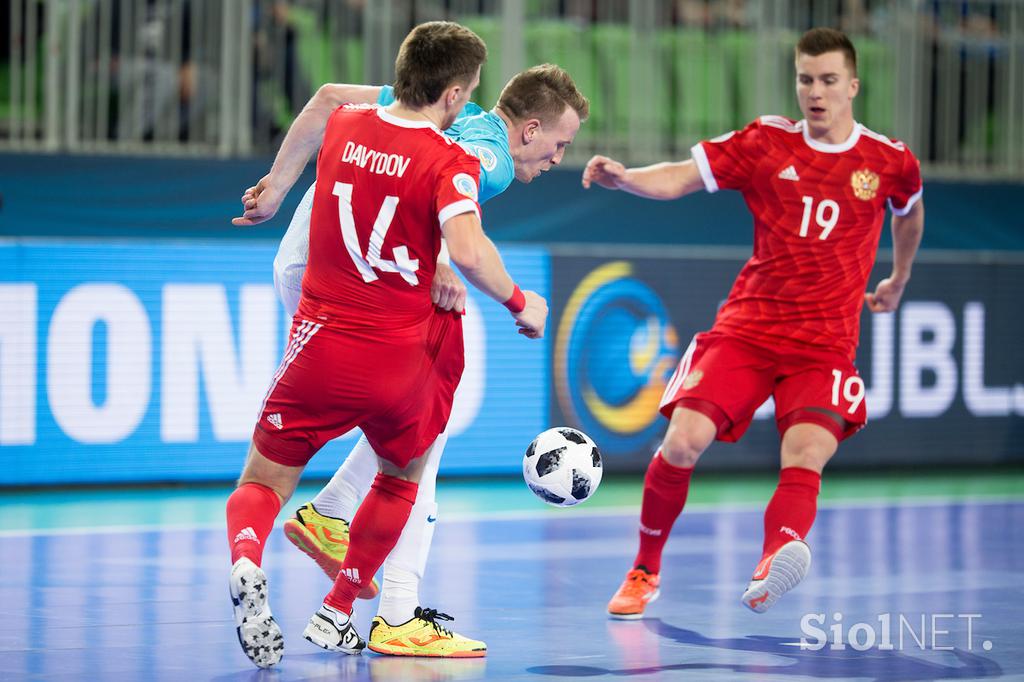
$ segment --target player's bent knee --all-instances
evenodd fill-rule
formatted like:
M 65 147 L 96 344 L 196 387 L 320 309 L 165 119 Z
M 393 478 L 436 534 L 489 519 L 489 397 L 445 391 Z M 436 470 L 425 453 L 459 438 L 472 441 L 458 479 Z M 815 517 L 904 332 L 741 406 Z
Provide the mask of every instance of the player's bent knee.
M 788 456 L 784 454 L 782 460 L 782 468 L 789 468 L 793 467 L 807 469 L 821 473 L 828 462 L 831 458 L 834 452 L 827 452 L 819 450 L 806 449 L 797 451 L 789 454 Z
M 714 439 L 714 432 L 709 436 L 704 432 L 685 429 L 685 426 L 675 427 L 670 426 L 663 442 L 661 450 L 662 456 L 669 464 L 679 467 L 693 467 L 701 455 Z
M 271 460 L 258 451 L 255 445 L 251 445 L 245 466 L 237 484 L 239 486 L 249 483 L 257 483 L 273 490 L 281 499 L 283 504 L 289 500 L 294 491 L 304 466 L 287 466 Z
M 787 430 L 783 438 L 781 462 L 782 468 L 797 467 L 821 472 L 838 449 L 838 441 L 835 435 L 827 429 L 816 424 L 800 423 Z
M 662 458 L 671 465 L 679 467 L 693 467 L 701 455 L 714 440 L 719 429 L 712 419 L 698 411 L 681 406 L 674 410 L 667 432 L 662 444 Z

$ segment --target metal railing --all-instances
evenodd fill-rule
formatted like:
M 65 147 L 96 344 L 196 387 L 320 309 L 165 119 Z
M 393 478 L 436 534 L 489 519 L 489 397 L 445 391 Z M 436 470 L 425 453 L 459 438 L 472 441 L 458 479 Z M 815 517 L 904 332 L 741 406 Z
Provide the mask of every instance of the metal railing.
M 763 112 L 799 116 L 793 90 L 792 47 L 801 32 L 814 25 L 838 26 L 850 34 L 858 49 L 862 88 L 854 107 L 857 118 L 872 128 L 910 143 L 931 176 L 1024 179 L 1024 0 L 541 0 L 9 0 L 5 49 L 0 49 L 0 150 L 239 156 L 272 152 L 293 117 L 322 81 L 382 83 L 391 80 L 394 55 L 408 28 L 421 21 L 445 18 L 463 22 L 482 36 L 491 50 L 476 100 L 489 107 L 509 76 L 529 65 L 550 60 L 567 68 L 592 103 L 592 118 L 583 128 L 567 162 L 580 163 L 598 150 L 634 163 L 686 156 L 694 141 L 741 126 Z

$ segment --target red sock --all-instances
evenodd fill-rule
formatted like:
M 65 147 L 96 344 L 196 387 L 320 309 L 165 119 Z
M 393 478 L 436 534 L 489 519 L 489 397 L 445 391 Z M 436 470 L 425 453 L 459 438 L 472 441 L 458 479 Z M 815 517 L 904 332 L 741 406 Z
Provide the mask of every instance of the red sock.
M 228 540 L 231 548 L 231 560 L 234 564 L 240 557 L 246 557 L 260 566 L 265 542 L 272 530 L 273 524 L 281 506 L 281 501 L 277 494 L 270 488 L 257 483 L 245 483 L 237 488 L 229 497 L 226 508 Z
M 685 504 L 693 468 L 680 468 L 672 465 L 663 460 L 660 449 L 651 461 L 646 472 L 643 493 L 639 536 L 640 541 L 634 567 L 643 566 L 649 573 L 660 573 L 661 557 L 663 549 L 675 520 L 681 512 Z
M 379 568 L 398 540 L 407 521 L 417 494 L 418 484 L 392 476 L 378 474 L 369 492 L 359 507 L 352 521 L 349 547 L 345 560 L 332 589 L 325 599 L 325 603 L 346 613 L 351 613 L 353 601 L 362 588 L 368 585 Z
M 762 559 L 775 552 L 786 543 L 795 539 L 804 540 L 812 526 L 816 513 L 816 503 L 820 488 L 821 476 L 815 471 L 797 467 L 789 467 L 781 470 L 778 486 L 766 509 L 764 519 L 765 536 Z

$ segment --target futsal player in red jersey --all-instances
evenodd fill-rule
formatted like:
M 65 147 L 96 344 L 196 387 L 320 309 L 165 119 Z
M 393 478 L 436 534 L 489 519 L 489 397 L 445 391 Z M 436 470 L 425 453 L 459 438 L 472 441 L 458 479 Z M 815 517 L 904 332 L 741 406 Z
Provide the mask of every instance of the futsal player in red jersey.
M 415 27 L 403 43 L 396 61 L 395 103 L 385 108 L 358 105 L 339 108 L 328 118 L 317 163 L 317 183 L 312 210 L 309 257 L 288 348 L 264 400 L 240 483 L 227 502 L 228 533 L 233 565 L 229 582 L 241 648 L 257 666 L 268 667 L 280 661 L 284 641 L 267 602 L 267 578 L 260 567 L 263 547 L 282 503 L 290 497 L 306 463 L 326 442 L 358 426 L 378 455 L 380 471 L 352 522 L 349 550 L 333 587 L 303 633 L 306 639 L 328 650 L 357 654 L 366 645 L 351 623 L 352 601 L 368 584 L 400 536 L 414 502 L 426 452 L 446 426 L 464 363 L 461 315 L 434 307 L 429 290 L 443 234 L 452 260 L 471 284 L 508 307 L 521 334 L 542 338 L 547 314 L 546 301 L 534 292 L 522 292 L 507 273 L 494 246 L 482 231 L 478 198 L 480 161 L 440 132 L 452 124 L 477 84 L 487 48 L 472 31 L 451 22 L 431 22 Z M 274 213 L 321 139 L 319 117 L 301 114 L 290 130 L 269 175 L 261 181 L 243 217 L 256 222 Z
M 822 470 L 842 442 L 866 423 L 865 388 L 854 364 L 863 302 L 875 313 L 895 311 L 906 286 L 923 231 L 922 188 L 918 161 L 904 144 L 869 130 L 853 119 L 852 103 L 859 89 L 855 48 L 842 32 L 818 27 L 804 34 L 795 49 L 796 91 L 803 121 L 765 115 L 742 129 L 693 146 L 690 160 L 629 169 L 608 157 L 593 156 L 582 175 L 584 188 L 593 183 L 654 199 L 674 199 L 697 191 L 740 190 L 754 219 L 754 252 L 739 274 L 710 331 L 696 334 L 666 389 L 660 411 L 671 420 L 666 434 L 645 475 L 637 554 L 632 568 L 607 607 L 613 618 L 639 618 L 659 593 L 662 552 L 674 522 L 684 507 L 694 464 L 713 440 L 736 441 L 742 436 L 758 407 L 771 395 L 782 446 L 779 484 L 765 512 L 763 552 L 741 601 L 750 609 L 763 613 L 807 574 L 811 555 L 805 539 L 815 517 Z M 892 211 L 893 270 L 871 293 L 864 294 L 876 254 L 887 206 Z

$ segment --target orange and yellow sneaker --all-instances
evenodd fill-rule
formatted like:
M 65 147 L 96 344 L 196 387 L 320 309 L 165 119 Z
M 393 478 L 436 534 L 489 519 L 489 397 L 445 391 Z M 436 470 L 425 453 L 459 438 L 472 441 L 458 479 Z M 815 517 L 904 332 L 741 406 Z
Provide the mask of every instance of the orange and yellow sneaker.
M 743 604 L 756 613 L 764 613 L 784 594 L 795 587 L 804 578 L 810 567 L 811 557 L 809 547 L 803 541 L 793 540 L 784 545 L 774 553 L 762 559 L 755 570 L 753 577 L 742 596 L 741 600 Z
M 657 599 L 660 593 L 659 587 L 660 581 L 659 575 L 647 572 L 643 565 L 629 571 L 624 581 L 608 604 L 607 610 L 610 617 L 617 619 L 638 619 L 642 617 L 645 607 L 650 603 Z
M 313 507 L 312 503 L 307 503 L 295 511 L 295 516 L 284 523 L 284 532 L 289 541 L 317 563 L 331 580 L 335 580 L 343 564 L 349 545 L 349 525 L 347 521 L 322 515 Z M 362 589 L 358 597 L 364 599 L 373 599 L 380 590 L 376 579 L 372 579 L 370 584 Z
M 373 618 L 368 640 L 368 648 L 374 652 L 399 656 L 410 656 L 456 658 L 477 658 L 486 656 L 486 644 L 481 641 L 472 640 L 455 633 L 440 625 L 437 620 L 452 621 L 452 617 L 433 609 L 417 607 L 413 618 L 403 624 L 392 626 L 379 616 Z

